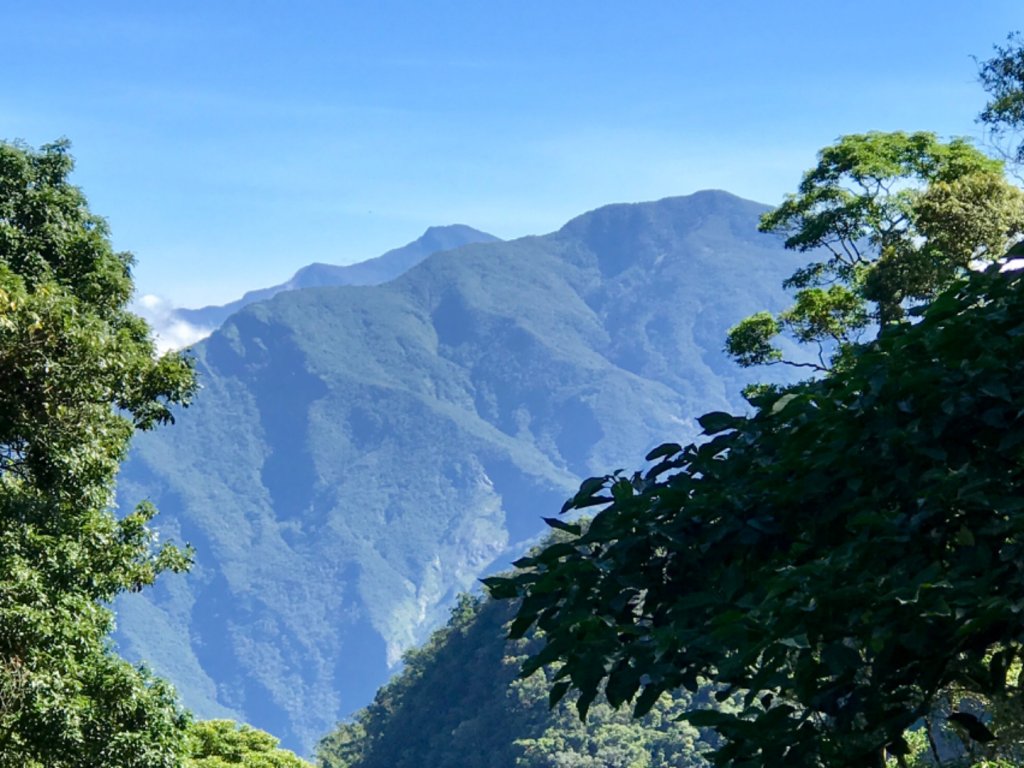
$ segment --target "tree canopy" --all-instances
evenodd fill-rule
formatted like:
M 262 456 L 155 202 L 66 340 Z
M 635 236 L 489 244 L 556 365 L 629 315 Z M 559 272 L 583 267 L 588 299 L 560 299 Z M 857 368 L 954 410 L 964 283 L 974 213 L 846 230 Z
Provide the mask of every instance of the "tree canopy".
M 693 692 L 705 678 L 744 698 L 739 712 L 692 710 L 689 723 L 714 727 L 726 740 L 713 759 L 722 766 L 876 766 L 909 750 L 905 735 L 951 690 L 963 697 L 1019 700 L 1024 649 L 1024 556 L 1024 273 L 990 270 L 971 274 L 935 298 L 915 324 L 891 324 L 870 344 L 851 349 L 845 367 L 827 378 L 754 399 L 758 410 L 749 418 L 714 412 L 700 419 L 706 438 L 689 446 L 663 445 L 648 456 L 655 466 L 631 478 L 621 473 L 586 480 L 564 511 L 602 507 L 589 524 L 551 520 L 568 538 L 519 561 L 516 575 L 487 579 L 492 596 L 522 600 L 510 632 L 518 637 L 535 627 L 543 631 L 543 646 L 525 665 L 524 674 L 552 662 L 561 664 L 551 696 L 556 700 L 575 689 L 581 715 L 602 691 L 614 706 L 632 701 L 635 715 L 644 714 L 663 692 L 681 686 Z M 949 721 L 965 724 L 977 743 L 987 740 L 977 713 L 966 708 L 950 713 Z M 1018 749 L 1013 733 L 997 733 L 988 753 Z
M 223 719 L 194 722 L 189 729 L 189 759 L 186 764 L 189 768 L 313 768 L 310 764 L 300 759 L 292 752 L 278 747 L 279 740 L 268 733 L 250 726 Z
M 1024 231 L 1024 194 L 1005 180 L 1001 165 L 959 138 L 945 143 L 930 133 L 869 133 L 845 136 L 820 152 L 818 164 L 805 174 L 798 191 L 761 218 L 760 230 L 784 235 L 786 248 L 809 253 L 817 259 L 794 273 L 784 285 L 796 290 L 794 306 L 776 315 L 762 311 L 742 321 L 729 332 L 726 349 L 742 366 L 786 362 L 827 371 L 870 327 L 901 321 L 908 306 L 931 299 L 974 264 L 1002 257 L 1015 236 Z M 787 361 L 774 339 L 782 333 L 816 350 L 815 360 Z
M 156 358 L 146 323 L 126 309 L 132 292 L 131 255 L 112 250 L 105 222 L 90 212 L 82 192 L 67 180 L 73 166 L 66 140 L 36 150 L 0 142 L 0 766 L 155 768 L 180 765 L 186 720 L 169 686 L 116 656 L 106 640 L 113 623 L 109 603 L 119 593 L 149 585 L 161 570 L 186 568 L 189 554 L 169 545 L 159 546 L 147 524 L 156 511 L 145 503 L 119 517 L 112 510 L 114 478 L 133 432 L 172 421 L 171 406 L 188 401 L 195 387 L 190 361 L 175 353 Z

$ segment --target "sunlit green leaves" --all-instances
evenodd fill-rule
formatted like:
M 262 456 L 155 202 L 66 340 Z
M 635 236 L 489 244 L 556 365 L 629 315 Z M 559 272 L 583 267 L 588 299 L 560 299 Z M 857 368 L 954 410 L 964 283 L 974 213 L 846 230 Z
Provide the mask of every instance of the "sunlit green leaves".
M 181 764 L 185 719 L 169 686 L 115 656 L 106 639 L 113 623 L 108 603 L 120 592 L 150 585 L 161 570 L 187 568 L 190 554 L 171 546 L 158 547 L 148 524 L 156 510 L 145 504 L 117 518 L 111 509 L 115 476 L 134 430 L 170 421 L 170 405 L 187 402 L 195 387 L 190 362 L 175 354 L 156 359 L 145 323 L 125 310 L 131 293 L 130 256 L 112 251 L 104 222 L 88 211 L 83 194 L 66 180 L 72 166 L 66 141 L 36 151 L 0 143 L 0 766 L 171 768 Z
M 293 753 L 278 747 L 278 739 L 261 730 L 229 720 L 210 720 L 196 722 L 190 725 L 188 737 L 189 745 L 189 758 L 184 765 L 189 768 L 311 768 L 310 764 L 300 759 Z
M 749 366 L 766 364 L 782 360 L 783 355 L 780 349 L 773 345 L 772 340 L 781 333 L 783 326 L 770 312 L 759 312 L 743 320 L 729 331 L 726 344 L 726 351 L 742 365 Z
M 814 253 L 820 259 L 796 271 L 784 284 L 797 290 L 794 306 L 776 316 L 763 312 L 745 319 L 729 332 L 726 350 L 743 366 L 786 362 L 826 370 L 841 362 L 849 348 L 872 323 L 886 324 L 902 320 L 908 307 L 933 298 L 977 261 L 990 261 L 1003 255 L 1024 227 L 1024 193 L 1004 180 L 1001 165 L 959 138 L 944 144 L 933 133 L 871 133 L 845 136 L 820 152 L 818 165 L 806 173 L 798 191 L 761 219 L 761 230 L 786 235 L 786 248 Z M 786 360 L 774 340 L 780 334 L 812 348 L 816 360 Z

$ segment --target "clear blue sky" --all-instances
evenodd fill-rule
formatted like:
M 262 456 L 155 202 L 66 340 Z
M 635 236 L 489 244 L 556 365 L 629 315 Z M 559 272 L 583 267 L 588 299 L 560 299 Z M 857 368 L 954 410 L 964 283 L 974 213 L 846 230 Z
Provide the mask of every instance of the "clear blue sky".
M 136 253 L 139 292 L 160 294 L 182 307 L 225 301 L 248 289 L 280 282 L 308 262 L 346 263 L 371 257 L 416 238 L 429 224 L 465 223 L 506 238 L 551 231 L 573 216 L 606 203 L 654 199 L 714 187 L 773 204 L 793 188 L 818 149 L 842 134 L 870 130 L 931 130 L 944 135 L 980 135 L 973 119 L 984 103 L 971 54 L 984 58 L 1010 31 L 1024 26 L 1020 1 L 876 0 L 589 2 L 470 0 L 455 2 L 328 1 L 65 2 L 0 0 L 4 30 L 4 85 L 0 92 L 0 137 L 37 145 L 63 135 L 73 140 L 77 178 L 96 212 L 109 218 L 116 246 Z

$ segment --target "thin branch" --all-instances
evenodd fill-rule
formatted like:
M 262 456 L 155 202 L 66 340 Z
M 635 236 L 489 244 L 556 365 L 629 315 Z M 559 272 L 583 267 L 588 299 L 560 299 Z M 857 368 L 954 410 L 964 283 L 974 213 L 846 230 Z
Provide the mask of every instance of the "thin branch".
M 843 262 L 849 266 L 852 266 L 860 260 L 860 255 L 853 242 L 844 237 L 840 241 L 847 256 L 847 260 Z
M 838 249 L 830 242 L 823 241 L 822 244 L 833 256 L 838 261 L 845 263 L 848 256 Z M 845 251 L 846 246 L 844 242 L 841 238 L 838 241 Z
M 784 359 L 766 362 L 764 365 L 775 365 L 780 364 L 800 368 L 809 368 L 821 372 L 826 373 L 831 371 L 831 368 L 825 365 L 821 365 L 807 362 L 796 362 Z

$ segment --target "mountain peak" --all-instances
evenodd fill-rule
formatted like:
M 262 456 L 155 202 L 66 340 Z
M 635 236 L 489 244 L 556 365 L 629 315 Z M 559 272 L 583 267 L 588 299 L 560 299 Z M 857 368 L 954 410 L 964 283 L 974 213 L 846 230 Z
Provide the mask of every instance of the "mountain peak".
M 283 291 L 335 285 L 376 285 L 393 279 L 432 254 L 474 243 L 499 241 L 497 237 L 462 224 L 430 226 L 418 239 L 375 258 L 349 265 L 334 265 L 316 262 L 301 268 L 287 282 L 270 287 L 249 291 L 241 298 L 221 306 L 208 306 L 197 309 L 176 309 L 165 318 L 149 317 L 152 323 L 167 326 L 176 323 L 194 328 L 201 338 L 221 325 L 228 317 L 249 304 L 270 299 Z
M 449 225 L 431 226 L 415 241 L 409 245 L 420 244 L 429 245 L 437 250 L 447 250 L 471 243 L 495 242 L 501 239 L 463 224 L 451 224 Z
M 562 237 L 581 241 L 597 256 L 603 275 L 613 275 L 635 264 L 635 254 L 645 252 L 654 258 L 672 243 L 689 240 L 698 231 L 723 243 L 739 241 L 754 245 L 764 236 L 752 224 L 770 207 L 720 190 L 705 190 L 684 196 L 668 197 L 656 201 L 607 205 L 578 216 L 568 222 L 558 233 Z
M 742 198 L 724 190 L 711 189 L 698 191 L 685 196 L 672 196 L 653 201 L 630 203 L 619 203 L 603 206 L 580 215 L 567 222 L 560 231 L 576 232 L 599 221 L 614 221 L 618 224 L 635 218 L 636 222 L 650 222 L 660 218 L 670 218 L 678 222 L 680 215 L 684 218 L 683 224 L 688 224 L 688 216 L 715 213 L 747 217 L 752 212 L 769 210 L 769 206 Z
M 463 224 L 455 223 L 454 224 L 429 226 L 421 237 L 434 236 L 444 233 L 468 233 L 485 236 L 487 238 L 497 239 L 490 235 Z

